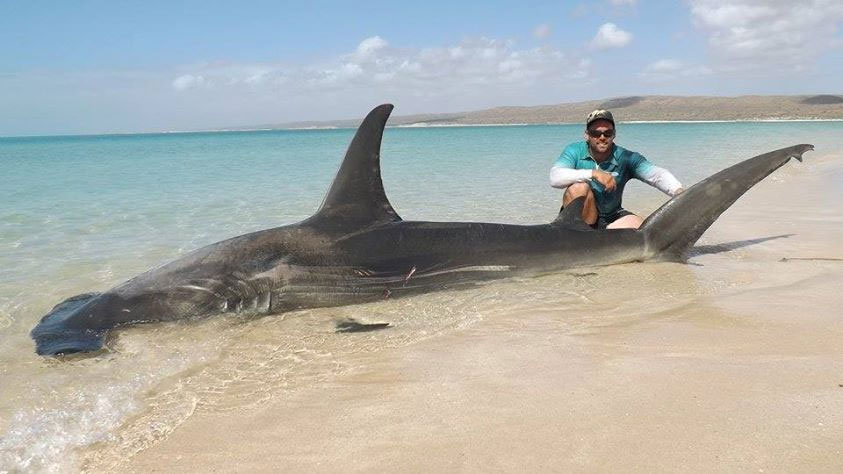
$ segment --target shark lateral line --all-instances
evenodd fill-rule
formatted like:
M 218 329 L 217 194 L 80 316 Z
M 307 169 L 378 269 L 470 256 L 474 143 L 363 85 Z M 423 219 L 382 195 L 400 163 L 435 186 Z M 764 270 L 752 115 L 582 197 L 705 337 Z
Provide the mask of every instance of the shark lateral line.
M 52 355 L 101 350 L 109 330 L 133 324 L 197 318 L 224 313 L 274 314 L 304 308 L 346 305 L 465 286 L 492 279 L 543 274 L 578 267 L 615 264 L 655 259 L 681 260 L 715 219 L 751 187 L 791 159 L 813 149 L 813 145 L 797 145 L 756 156 L 728 168 L 692 186 L 651 214 L 639 229 L 593 230 L 581 220 L 582 199 L 571 204 L 552 222 L 544 225 L 410 221 L 403 221 L 386 198 L 381 178 L 380 152 L 383 129 L 394 106 L 387 104 L 373 108 L 358 128 L 335 179 L 316 214 L 298 223 L 242 235 L 198 249 L 172 262 L 142 274 L 103 293 L 88 293 L 68 298 L 54 307 L 31 332 L 39 355 Z

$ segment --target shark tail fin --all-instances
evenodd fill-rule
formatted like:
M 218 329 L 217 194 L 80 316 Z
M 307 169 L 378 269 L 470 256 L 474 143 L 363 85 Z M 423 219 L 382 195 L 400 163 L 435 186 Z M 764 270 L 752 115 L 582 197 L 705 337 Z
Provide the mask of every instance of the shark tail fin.
M 801 144 L 766 153 L 743 161 L 713 175 L 696 184 L 666 203 L 654 212 L 645 220 L 640 229 L 644 234 L 649 254 L 669 260 L 683 260 L 694 244 L 719 216 L 750 188 L 794 157 L 802 162 L 802 153 L 814 149 L 813 145 Z
M 349 146 L 344 159 L 332 184 L 318 211 L 307 221 L 341 223 L 345 228 L 362 227 L 378 222 L 400 221 L 401 219 L 392 207 L 386 196 L 382 182 L 380 164 L 380 152 L 383 132 L 388 118 L 394 106 L 390 104 L 383 104 L 373 109 L 363 120 Z

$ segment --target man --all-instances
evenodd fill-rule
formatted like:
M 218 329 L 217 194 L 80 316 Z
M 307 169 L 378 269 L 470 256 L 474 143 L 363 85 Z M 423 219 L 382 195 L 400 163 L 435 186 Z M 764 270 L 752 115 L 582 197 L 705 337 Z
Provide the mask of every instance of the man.
M 622 196 L 625 185 L 630 178 L 637 178 L 671 196 L 676 196 L 684 190 L 678 180 L 668 171 L 654 165 L 641 155 L 614 144 L 615 124 L 611 111 L 598 109 L 588 114 L 584 136 L 585 141 L 568 145 L 554 164 L 550 172 L 550 185 L 557 188 L 566 188 L 563 197 L 563 208 L 579 197 L 585 197 L 582 219 L 595 229 L 638 228 L 643 222 L 642 218 L 622 208 Z

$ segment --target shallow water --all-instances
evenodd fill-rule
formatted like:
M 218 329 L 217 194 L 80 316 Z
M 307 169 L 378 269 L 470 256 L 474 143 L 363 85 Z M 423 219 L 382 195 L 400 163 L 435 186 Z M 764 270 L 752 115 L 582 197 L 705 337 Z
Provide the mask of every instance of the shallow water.
M 219 317 L 203 321 L 142 326 L 118 331 L 103 355 L 56 360 L 36 357 L 27 331 L 57 302 L 79 293 L 104 290 L 193 249 L 231 236 L 301 220 L 317 209 L 354 131 L 350 130 L 300 131 L 0 139 L 0 194 L 0 470 L 65 471 L 84 466 L 111 466 L 165 437 L 197 411 L 221 411 L 261 404 L 360 369 L 361 355 L 414 344 L 493 320 L 511 330 L 580 334 L 645 318 L 676 317 L 704 296 L 745 289 L 753 273 L 771 270 L 770 249 L 798 248 L 801 256 L 829 256 L 828 239 L 775 238 L 762 244 L 740 243 L 747 238 L 768 238 L 794 231 L 789 220 L 762 204 L 739 212 L 753 232 L 744 233 L 743 223 L 704 235 L 702 245 L 732 243 L 715 256 L 725 272 L 673 264 L 624 265 L 615 270 L 595 269 L 485 285 L 478 288 L 358 306 L 297 312 L 262 318 Z M 548 168 L 566 142 L 578 139 L 579 126 L 527 126 L 387 129 L 381 158 L 386 191 L 400 216 L 414 220 L 456 220 L 545 223 L 558 211 L 559 192 L 546 186 Z M 781 192 L 782 204 L 793 206 L 786 183 L 806 174 L 836 172 L 821 159 L 839 153 L 843 124 L 835 123 L 623 124 L 618 143 L 641 152 L 689 184 L 741 159 L 780 147 L 803 142 L 815 143 L 818 151 L 806 154 L 806 165 L 783 170 L 770 178 L 771 193 Z M 627 189 L 626 207 L 646 214 L 665 200 L 660 193 L 637 184 Z M 829 200 L 802 213 L 801 221 L 840 222 L 840 200 Z M 335 322 L 350 318 L 366 322 L 390 322 L 390 329 L 370 333 L 336 334 Z M 804 261 L 797 264 L 837 275 L 834 261 Z M 608 286 L 626 295 L 621 302 L 604 296 Z M 837 174 L 829 182 L 843 184 Z

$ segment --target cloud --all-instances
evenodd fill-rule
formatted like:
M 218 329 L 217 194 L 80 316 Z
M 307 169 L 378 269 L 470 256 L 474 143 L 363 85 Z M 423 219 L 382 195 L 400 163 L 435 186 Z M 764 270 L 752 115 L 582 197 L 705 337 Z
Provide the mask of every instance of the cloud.
M 592 48 L 597 49 L 620 48 L 629 44 L 632 39 L 632 34 L 622 30 L 613 23 L 605 23 L 599 28 L 597 33 L 590 43 Z
M 185 74 L 178 77 L 172 81 L 172 87 L 177 90 L 180 91 L 207 86 L 211 84 L 202 76 L 198 75 Z
M 386 102 L 398 103 L 402 114 L 471 110 L 508 104 L 547 104 L 590 94 L 592 63 L 577 49 L 568 51 L 546 44 L 539 47 L 520 46 L 514 39 L 471 38 L 435 47 L 419 48 L 397 47 L 384 38 L 373 35 L 347 47 L 345 54 L 297 63 L 214 61 L 153 70 L 118 70 L 25 74 L 18 78 L 1 78 L 0 103 L 9 104 L 10 116 L 17 116 L 15 123 L 0 121 L 0 132 L 22 134 L 47 128 L 54 132 L 95 133 L 104 131 L 179 130 L 276 123 L 358 116 L 373 105 Z
M 356 50 L 356 54 L 358 58 L 367 58 L 376 54 L 388 46 L 388 43 L 379 36 L 373 36 L 365 39 L 359 44 Z
M 673 59 L 662 59 L 648 65 L 645 69 L 651 72 L 674 73 L 682 69 L 683 65 L 681 61 Z
M 644 82 L 663 82 L 670 81 L 681 78 L 687 78 L 704 76 L 713 73 L 710 69 L 704 66 L 692 64 L 688 64 L 682 61 L 675 59 L 666 58 L 654 62 L 647 65 L 638 75 Z
M 310 82 L 316 85 L 323 86 L 332 86 L 341 85 L 352 81 L 363 74 L 363 68 L 358 64 L 351 62 L 346 62 L 334 68 L 314 72 Z
M 840 47 L 838 26 L 843 19 L 843 1 L 834 0 L 689 0 L 693 21 L 697 27 L 708 35 L 708 43 L 711 55 L 718 69 L 725 71 L 755 71 L 759 72 L 782 67 L 797 71 L 812 67 L 823 53 Z
M 350 96 L 363 89 L 384 93 L 391 90 L 400 93 L 423 90 L 430 94 L 457 95 L 469 88 L 474 93 L 494 93 L 499 87 L 527 91 L 536 84 L 560 84 L 566 80 L 587 78 L 591 64 L 581 58 L 550 47 L 519 49 L 512 40 L 481 38 L 465 39 L 459 43 L 441 47 L 417 49 L 399 49 L 390 47 L 388 42 L 379 36 L 373 36 L 360 42 L 353 51 L 320 64 L 307 64 L 296 67 L 265 64 L 259 65 L 212 64 L 197 65 L 182 72 L 172 83 L 174 89 L 181 91 L 214 85 L 217 89 L 224 87 L 235 89 L 244 87 L 284 94 L 309 93 L 324 90 L 346 91 Z
M 544 39 L 548 37 L 551 33 L 551 29 L 549 25 L 545 24 L 542 24 L 533 29 L 533 37 L 540 39 Z
M 610 0 L 610 3 L 615 6 L 635 6 L 637 2 L 637 0 Z

